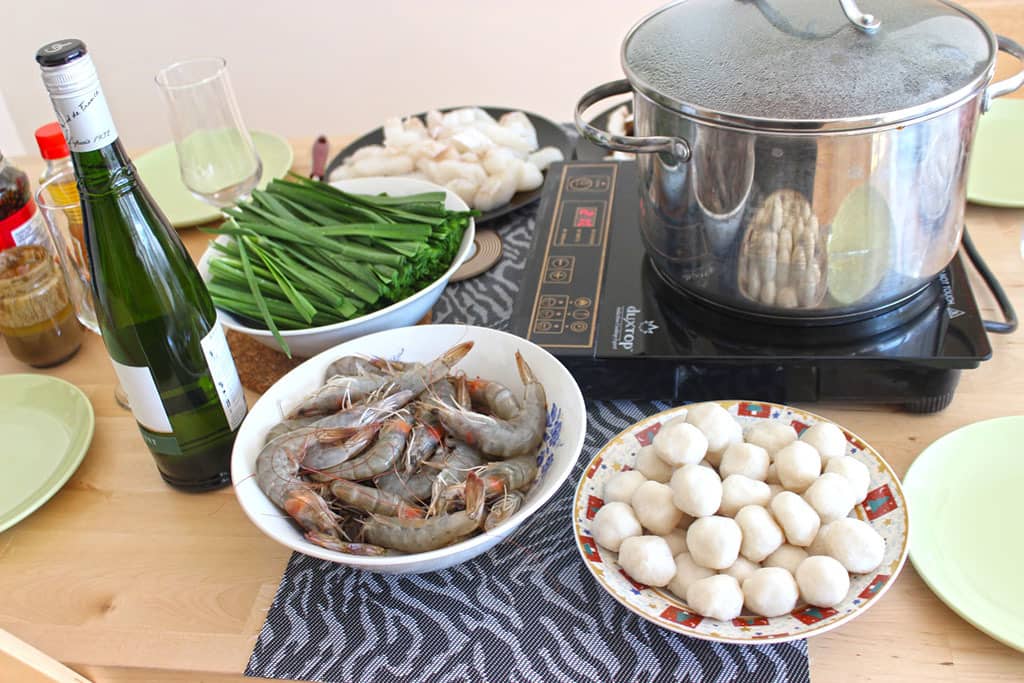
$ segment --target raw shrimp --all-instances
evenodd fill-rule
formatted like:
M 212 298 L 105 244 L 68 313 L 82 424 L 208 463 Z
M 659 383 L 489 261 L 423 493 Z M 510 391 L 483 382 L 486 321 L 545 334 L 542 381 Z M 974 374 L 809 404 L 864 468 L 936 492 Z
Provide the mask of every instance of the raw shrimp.
M 389 554 L 388 549 L 369 544 L 344 541 L 329 532 L 310 530 L 305 532 L 305 538 L 314 544 L 329 550 L 350 554 L 364 556 L 380 556 Z
M 490 507 L 484 525 L 484 530 L 489 531 L 505 521 L 520 509 L 526 498 L 521 492 L 509 491 Z
M 280 436 L 310 425 L 321 417 L 319 416 L 309 416 L 290 419 L 285 419 L 273 426 L 268 432 L 264 439 L 264 444 L 268 443 Z
M 432 482 L 431 501 L 429 508 L 431 514 L 435 514 L 439 511 L 448 509 L 451 503 L 461 499 L 463 489 L 459 487 L 462 483 L 466 481 L 470 473 L 484 466 L 486 461 L 482 454 L 474 448 L 464 443 L 456 441 L 452 443 L 450 451 L 443 461 L 443 466 Z
M 504 420 L 466 410 L 455 409 L 443 404 L 435 404 L 435 408 L 444 427 L 452 434 L 470 445 L 477 447 L 485 454 L 501 458 L 510 458 L 534 452 L 542 441 L 546 425 L 546 396 L 543 388 L 520 353 L 516 352 L 517 367 L 525 387 L 523 405 L 519 413 L 510 419 Z
M 325 470 L 342 464 L 363 452 L 373 441 L 381 427 L 381 423 L 375 423 L 356 428 L 356 433 L 343 442 L 328 444 L 317 443 L 309 448 L 302 463 L 303 468 L 309 470 Z
M 330 484 L 330 491 L 339 501 L 360 511 L 374 513 L 391 517 L 400 517 L 406 519 L 413 519 L 425 517 L 425 510 L 405 503 L 400 497 L 387 493 L 379 489 L 336 478 Z
M 501 419 L 510 419 L 519 413 L 521 406 L 512 391 L 503 384 L 493 381 L 478 378 L 467 382 L 473 405 L 477 407 L 482 407 L 495 416 Z
M 436 446 L 421 467 L 415 470 L 411 469 L 404 471 L 393 471 L 375 479 L 374 483 L 378 489 L 397 496 L 407 503 L 415 505 L 427 504 L 431 497 L 433 483 L 437 476 L 447 454 L 443 446 Z
M 380 374 L 356 376 L 333 376 L 328 379 L 297 406 L 289 417 L 293 419 L 305 416 L 326 415 L 349 409 L 355 404 L 382 390 L 389 377 Z
M 493 462 L 472 471 L 483 483 L 485 495 L 489 498 L 528 487 L 535 480 L 538 470 L 535 456 L 530 454 L 502 461 Z M 444 494 L 445 502 L 461 501 L 465 495 L 465 483 L 457 483 L 446 487 Z
M 396 393 L 374 402 L 363 404 L 319 418 L 313 425 L 319 427 L 353 427 L 362 426 L 385 419 L 409 403 L 414 397 L 410 390 Z
M 336 376 L 354 376 L 377 375 L 383 374 L 381 369 L 375 364 L 373 359 L 355 355 L 349 355 L 338 359 L 331 363 L 325 370 L 324 377 L 325 382 Z
M 466 489 L 467 509 L 424 519 L 403 519 L 374 515 L 364 523 L 363 532 L 364 538 L 375 545 L 411 553 L 424 552 L 444 547 L 472 533 L 482 526 L 485 516 L 485 500 L 482 483 L 471 474 Z
M 438 474 L 436 479 L 444 486 L 464 482 L 471 470 L 485 464 L 486 460 L 479 451 L 465 443 L 453 441 L 443 462 L 443 466 Z
M 375 375 L 340 377 L 333 378 L 307 398 L 293 411 L 292 417 L 315 414 L 329 414 L 369 396 L 378 390 L 390 394 L 408 394 L 407 399 L 402 405 L 421 393 L 430 385 L 446 376 L 450 369 L 464 357 L 473 346 L 473 341 L 466 341 L 453 347 L 436 359 L 425 365 L 411 364 L 404 370 L 396 375 Z
M 320 481 L 329 481 L 336 478 L 353 481 L 361 481 L 385 473 L 394 467 L 402 454 L 411 430 L 413 418 L 410 414 L 406 413 L 394 417 L 384 424 L 375 443 L 364 453 L 358 457 L 324 467 L 314 467 L 307 464 L 313 479 Z
M 316 443 L 342 441 L 354 435 L 358 431 L 353 429 L 320 429 L 312 427 L 307 427 L 291 433 L 280 436 L 264 446 L 256 460 L 256 477 L 258 485 L 271 500 L 280 507 L 284 509 L 286 496 L 291 490 L 308 488 L 308 484 L 298 477 L 299 469 L 309 449 Z
M 296 488 L 286 494 L 283 507 L 288 514 L 305 530 L 309 532 L 316 531 L 330 533 L 337 525 L 337 517 L 331 510 L 328 504 L 320 495 L 309 488 Z

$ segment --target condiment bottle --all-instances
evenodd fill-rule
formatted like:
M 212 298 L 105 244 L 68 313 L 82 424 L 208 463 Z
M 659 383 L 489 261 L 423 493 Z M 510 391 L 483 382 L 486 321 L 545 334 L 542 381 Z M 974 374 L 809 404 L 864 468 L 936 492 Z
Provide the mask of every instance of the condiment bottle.
M 0 251 L 19 245 L 37 244 L 48 248 L 50 244 L 44 221 L 33 200 L 28 177 L 24 172 L 12 165 L 0 153 Z
M 35 130 L 35 137 L 41 156 L 46 163 L 39 180 L 41 185 L 64 172 L 69 180 L 51 184 L 48 189 L 53 200 L 61 204 L 79 204 L 79 197 L 74 177 L 74 171 L 67 143 L 57 122 L 51 122 Z M 74 252 L 81 255 L 87 267 L 87 257 L 85 253 L 84 227 L 80 208 L 67 210 L 68 229 L 78 245 Z
M 67 39 L 45 45 L 35 57 L 69 147 L 81 197 L 96 314 L 102 337 L 143 438 L 165 482 L 191 492 L 216 488 L 230 484 L 230 459 L 234 439 L 247 410 L 236 368 L 209 293 L 181 240 L 142 183 L 119 138 L 93 62 L 82 40 Z
M 55 365 L 69 358 L 79 349 L 82 339 L 82 329 L 76 317 L 73 302 L 69 296 L 63 276 L 49 251 L 38 245 L 17 246 L 0 252 L 0 330 L 12 355 L 23 362 L 36 367 L 45 367 Z

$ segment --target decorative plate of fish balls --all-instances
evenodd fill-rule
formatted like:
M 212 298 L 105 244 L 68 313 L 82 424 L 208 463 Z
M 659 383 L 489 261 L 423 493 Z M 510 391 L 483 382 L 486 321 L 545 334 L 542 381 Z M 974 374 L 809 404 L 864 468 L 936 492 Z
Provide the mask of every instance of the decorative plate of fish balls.
M 772 403 L 721 400 L 673 408 L 640 421 L 617 435 L 594 456 L 577 486 L 573 509 L 576 544 L 592 576 L 621 604 L 654 624 L 693 637 L 722 642 L 784 642 L 822 633 L 857 617 L 880 598 L 900 573 L 908 554 L 908 513 L 904 495 L 895 472 L 875 450 L 856 435 L 815 414 Z

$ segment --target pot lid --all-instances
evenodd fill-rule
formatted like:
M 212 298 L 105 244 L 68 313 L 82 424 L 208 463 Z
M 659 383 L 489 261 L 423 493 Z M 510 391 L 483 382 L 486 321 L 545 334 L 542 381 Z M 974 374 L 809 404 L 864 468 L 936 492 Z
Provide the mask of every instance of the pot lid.
M 953 4 L 938 0 L 861 0 L 856 3 L 821 0 L 680 0 L 647 16 L 628 33 L 622 48 L 622 65 L 634 88 L 665 107 L 699 117 L 759 128 L 851 129 L 889 124 L 916 118 L 943 108 L 970 96 L 991 79 L 997 50 L 994 36 L 978 18 Z M 873 31 L 857 26 L 841 4 L 870 14 L 881 24 Z

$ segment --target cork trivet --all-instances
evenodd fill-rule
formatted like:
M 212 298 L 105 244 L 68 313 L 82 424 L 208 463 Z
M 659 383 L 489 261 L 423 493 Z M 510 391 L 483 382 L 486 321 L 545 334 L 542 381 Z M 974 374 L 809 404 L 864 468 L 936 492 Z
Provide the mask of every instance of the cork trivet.
M 450 282 L 456 282 L 475 277 L 489 270 L 500 260 L 502 253 L 502 240 L 496 231 L 484 229 L 477 232 L 474 239 L 476 250 L 472 257 L 462 264 L 450 278 Z
M 241 382 L 245 388 L 261 394 L 285 374 L 305 360 L 305 358 L 294 357 L 290 359 L 282 352 L 272 349 L 245 335 L 233 330 L 227 330 L 226 335 L 229 347 L 234 358 Z
M 290 359 L 282 352 L 268 347 L 241 333 L 228 329 L 225 334 L 243 387 L 259 394 L 264 393 L 267 389 L 288 372 L 307 359 L 303 357 L 294 356 Z M 433 314 L 429 312 L 416 324 L 429 324 Z

